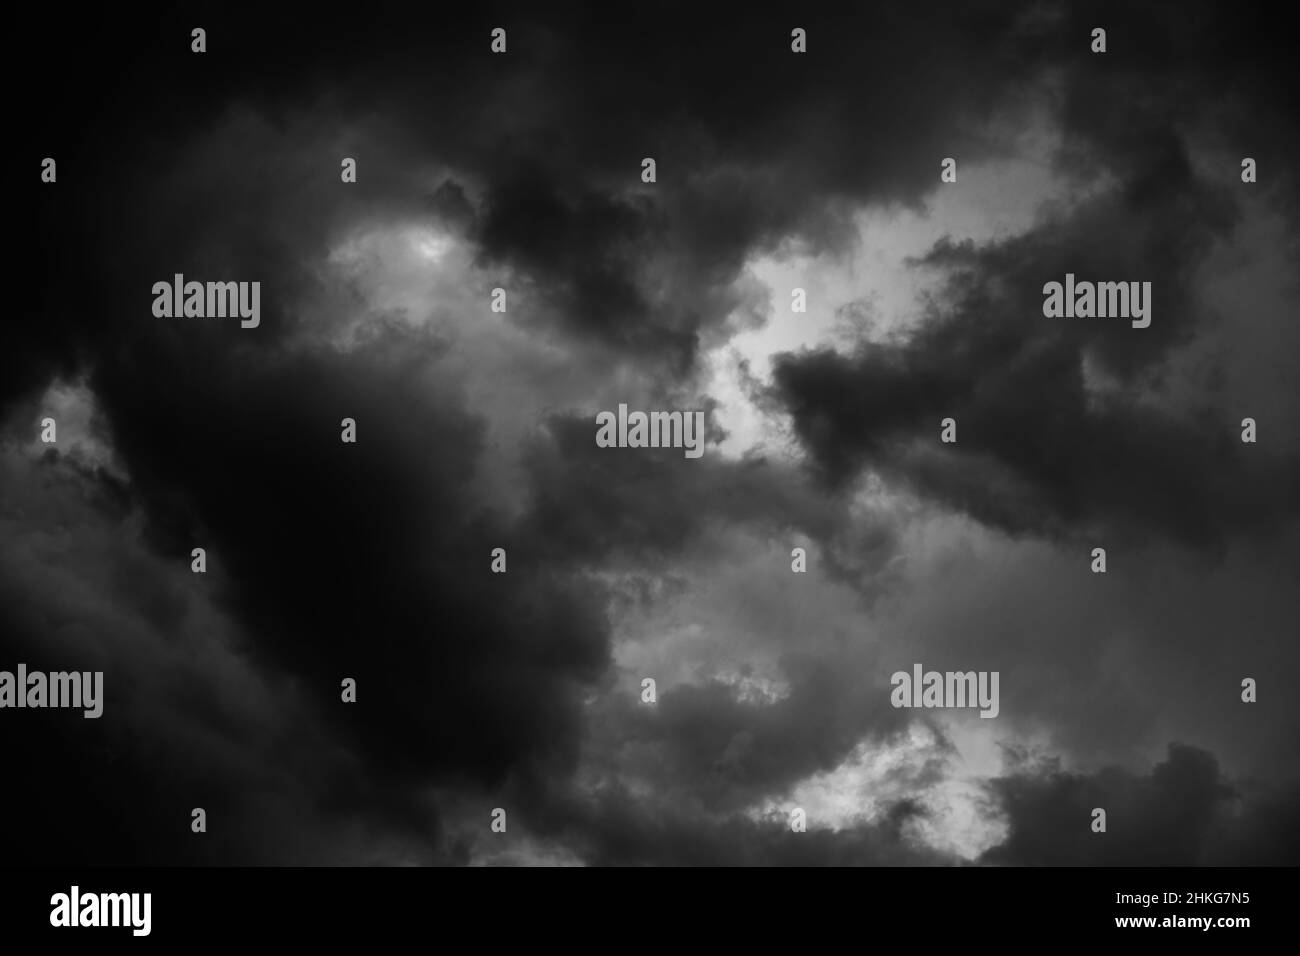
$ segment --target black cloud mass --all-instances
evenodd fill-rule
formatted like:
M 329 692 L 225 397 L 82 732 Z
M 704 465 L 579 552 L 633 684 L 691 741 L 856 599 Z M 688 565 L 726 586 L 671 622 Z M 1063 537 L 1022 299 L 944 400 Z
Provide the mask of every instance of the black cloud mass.
M 1300 342 L 1295 323 L 1300 112 L 1288 33 L 1240 4 L 905 3 L 866 6 L 634 5 L 267 7 L 15 12 L 14 33 L 40 68 L 17 97 L 19 299 L 0 323 L 0 669 L 103 670 L 104 717 L 50 709 L 0 710 L 0 746 L 17 775 L 3 790 L 7 862 L 84 864 L 1264 865 L 1300 863 L 1296 595 L 1300 558 Z M 893 708 L 889 675 L 919 662 L 936 669 L 1000 672 L 1001 714 Z M 706 453 L 597 447 L 595 414 L 618 407 L 705 410 Z M 1065 277 L 1152 283 L 1152 323 L 1043 316 L 1043 284 Z M 154 316 L 150 287 L 174 276 L 261 283 L 261 322 Z M 209 833 L 189 832 L 193 807 L 207 810 Z M 38 159 L 57 160 L 57 182 L 40 182 Z M 1094 807 L 1109 815 L 1104 838 L 1088 829 Z M 792 28 L 807 30 L 808 53 L 791 52 Z M 356 420 L 357 443 L 340 442 L 341 419 Z M 507 53 L 489 50 L 496 26 L 508 30 Z M 190 52 L 192 28 L 206 29 L 207 52 Z M 1094 547 L 1107 549 L 1106 574 L 1089 569 Z M 940 181 L 943 158 L 957 159 L 957 182 Z

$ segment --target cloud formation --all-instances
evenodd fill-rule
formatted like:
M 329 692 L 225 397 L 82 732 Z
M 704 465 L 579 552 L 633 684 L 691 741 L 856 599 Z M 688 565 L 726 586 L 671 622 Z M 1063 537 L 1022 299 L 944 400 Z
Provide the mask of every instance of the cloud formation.
M 412 13 L 380 2 L 354 22 L 291 10 L 206 13 L 209 53 L 189 53 L 190 14 L 117 11 L 71 39 L 42 11 L 23 11 L 22 33 L 73 61 L 21 108 L 25 141 L 58 160 L 58 184 L 31 183 L 34 227 L 19 270 L 31 300 L 0 326 L 0 664 L 105 669 L 106 717 L 90 729 L 54 713 L 4 714 L 0 734 L 34 785 L 4 797 L 24 862 L 952 864 L 972 858 L 952 850 L 952 787 L 978 781 L 979 863 L 1294 862 L 1293 763 L 1284 756 L 1300 713 L 1264 683 L 1257 712 L 1235 700 L 1237 680 L 1297 666 L 1286 602 L 1300 496 L 1287 312 L 1297 192 L 1282 174 L 1298 141 L 1286 49 L 1264 25 L 1223 3 L 1190 18 L 1177 4 L 1081 12 L 1062 4 L 897 5 L 843 15 L 800 9 L 810 53 L 789 52 L 790 14 L 742 7 Z M 715 370 L 737 337 L 788 327 L 789 289 L 765 285 L 755 262 L 786 261 L 854 261 L 871 217 L 933 214 L 938 189 L 961 191 L 968 172 L 1024 161 L 1026 129 L 1050 133 L 1052 195 L 1018 233 L 940 239 L 904 266 L 925 279 L 925 299 L 873 325 L 870 265 L 839 310 L 841 339 L 771 351 L 744 393 L 720 399 Z M 888 675 L 914 663 L 1002 670 L 1006 698 L 996 730 L 891 709 Z M 593 415 L 620 402 L 707 410 L 711 444 L 703 459 L 596 448 Z M 815 779 L 850 788 L 865 754 L 890 767 L 921 723 L 939 740 L 920 768 L 869 779 L 889 793 L 861 813 L 792 834 L 784 811 Z M 149 288 L 175 274 L 262 282 L 262 325 L 152 317 Z M 1064 275 L 1153 282 L 1153 324 L 1043 318 L 1041 288 Z M 782 448 L 723 454 L 725 401 L 791 440 Z M 1080 556 L 1099 539 L 1112 550 L 1113 575 L 1093 579 Z M 1113 840 L 1089 840 L 1087 809 L 1112 806 Z M 1046 763 L 1003 760 L 998 746 L 1046 748 Z M 1087 52 L 1094 16 L 1109 25 L 1110 53 Z M 1239 182 L 1241 150 L 1259 158 L 1260 184 Z M 487 830 L 495 806 L 510 809 L 509 842 Z M 37 421 L 58 416 L 58 444 L 37 442 Z M 488 30 L 508 27 L 509 53 L 489 53 Z M 1237 440 L 1246 414 L 1261 421 L 1257 446 Z M 209 810 L 206 839 L 187 830 L 194 806 Z M 944 156 L 959 158 L 959 183 L 939 183 Z M 957 445 L 937 441 L 942 417 L 958 420 Z M 357 184 L 338 181 L 342 157 L 358 158 Z M 208 549 L 208 574 L 189 573 L 194 546 Z M 661 681 L 656 705 L 639 700 L 644 676 Z M 988 197 L 972 196 L 974 220 L 995 220 Z M 806 548 L 810 573 L 791 574 L 792 548 Z M 359 423 L 356 445 L 338 440 L 344 416 Z M 340 701 L 342 678 L 358 680 L 357 704 Z M 489 570 L 494 547 L 508 550 L 508 573 Z M 495 287 L 510 294 L 505 315 L 488 308 Z M 657 159 L 658 182 L 640 181 L 645 156 Z

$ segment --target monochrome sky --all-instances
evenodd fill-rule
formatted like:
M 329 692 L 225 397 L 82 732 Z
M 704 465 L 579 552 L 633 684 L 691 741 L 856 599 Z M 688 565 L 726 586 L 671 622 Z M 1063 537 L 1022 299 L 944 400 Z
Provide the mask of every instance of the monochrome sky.
M 24 202 L 15 304 L 0 324 L 0 669 L 103 670 L 105 712 L 0 711 L 7 860 L 14 862 L 276 864 L 1294 864 L 1300 861 L 1297 590 L 1300 554 L 1300 334 L 1295 323 L 1300 112 L 1289 35 L 1238 4 L 905 3 L 864 5 L 852 16 L 806 4 L 421 7 L 187 9 L 20 13 L 23 44 L 45 68 L 17 107 Z M 620 405 L 707 410 L 706 454 L 596 447 L 595 413 Z M 928 669 L 999 671 L 1001 714 L 891 708 L 889 675 L 920 662 Z M 1065 276 L 1152 283 L 1152 323 L 1043 317 L 1041 286 Z M 151 285 L 173 277 L 261 282 L 262 323 L 153 316 Z M 57 159 L 57 184 L 38 182 L 42 157 Z M 190 573 L 191 548 L 207 548 L 208 573 Z M 59 422 L 56 446 L 39 441 L 44 416 Z M 1092 548 L 1107 548 L 1108 573 L 1090 573 Z M 341 418 L 357 420 L 357 444 L 339 442 Z M 207 810 L 208 833 L 190 833 L 191 808 Z M 957 444 L 938 441 L 944 417 L 958 420 Z M 488 51 L 495 26 L 508 30 L 507 54 Z M 340 183 L 341 158 L 356 158 L 358 182 Z M 1090 832 L 1092 807 L 1107 809 L 1107 834 Z M 940 183 L 942 158 L 958 160 L 958 182 Z M 1107 29 L 1107 53 L 1089 52 L 1092 28 Z M 792 28 L 807 29 L 808 53 L 790 52 Z M 1257 419 L 1258 443 L 1240 442 L 1242 418 Z M 1242 678 L 1258 680 L 1258 703 L 1240 701 Z M 190 53 L 190 29 L 202 26 L 209 51 Z M 808 573 L 791 573 L 793 547 L 807 549 Z M 342 678 L 357 679 L 357 703 L 340 702 Z M 808 313 L 791 312 L 792 288 L 807 289 Z M 1244 156 L 1258 161 L 1258 183 L 1241 183 Z M 495 547 L 507 549 L 508 573 L 490 573 Z M 790 832 L 792 808 L 808 812 L 808 832 Z M 508 313 L 490 311 L 494 287 L 507 289 Z M 644 677 L 657 680 L 658 703 L 640 701 Z M 657 183 L 641 182 L 642 158 L 656 158 Z

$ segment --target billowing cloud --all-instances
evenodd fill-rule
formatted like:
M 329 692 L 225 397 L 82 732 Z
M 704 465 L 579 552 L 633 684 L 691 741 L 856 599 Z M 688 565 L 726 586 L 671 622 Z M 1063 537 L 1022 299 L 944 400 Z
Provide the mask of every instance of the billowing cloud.
M 40 11 L 24 11 L 23 36 L 59 36 L 68 63 L 20 106 L 24 142 L 59 161 L 57 184 L 31 183 L 35 225 L 17 271 L 31 299 L 0 327 L 0 665 L 105 670 L 105 717 L 5 710 L 0 732 L 35 784 L 5 794 L 17 859 L 45 862 L 887 864 L 1294 861 L 1286 804 L 1297 711 L 1267 678 L 1297 665 L 1288 597 L 1296 563 L 1297 453 L 1290 267 L 1297 194 L 1280 176 L 1297 142 L 1287 49 L 1226 3 L 1189 18 L 1174 4 L 1084 14 L 1061 4 L 970 4 L 948 10 L 910 3 L 840 15 L 801 9 L 810 52 L 790 53 L 790 12 L 591 8 L 418 14 L 377 4 L 353 23 L 290 11 L 206 14 L 209 53 L 189 54 L 190 14 L 116 13 L 71 38 Z M 1004 700 L 997 720 L 891 708 L 888 677 L 915 664 L 1001 671 Z M 619 405 L 705 411 L 707 453 L 596 447 L 593 416 Z M 1153 324 L 1043 317 L 1042 286 L 1067 274 L 1153 283 Z M 261 282 L 262 324 L 152 315 L 152 285 L 175 276 Z M 1088 804 L 1114 807 L 1104 845 L 1085 830 Z M 1087 52 L 1094 15 L 1109 24 L 1110 53 Z M 1111 552 L 1107 577 L 1090 575 L 1086 555 L 1100 540 Z M 788 312 L 796 284 L 814 291 L 813 315 Z M 190 838 L 191 808 L 208 809 L 209 840 Z M 488 30 L 508 28 L 509 53 L 489 53 Z M 1260 182 L 1239 181 L 1241 155 L 1258 158 Z M 802 800 L 809 830 L 792 833 L 787 812 Z M 1261 679 L 1258 704 L 1238 699 L 1245 676 Z M 509 810 L 508 835 L 487 829 L 493 807 Z M 943 417 L 958 420 L 958 444 L 938 442 Z M 1245 416 L 1260 422 L 1256 445 L 1237 438 Z M 191 548 L 207 549 L 207 574 L 190 573 Z M 945 156 L 958 158 L 958 183 L 939 182 Z M 45 415 L 59 420 L 57 444 L 38 438 Z M 357 159 L 357 183 L 339 181 L 342 157 Z M 340 442 L 341 419 L 357 421 L 357 443 Z

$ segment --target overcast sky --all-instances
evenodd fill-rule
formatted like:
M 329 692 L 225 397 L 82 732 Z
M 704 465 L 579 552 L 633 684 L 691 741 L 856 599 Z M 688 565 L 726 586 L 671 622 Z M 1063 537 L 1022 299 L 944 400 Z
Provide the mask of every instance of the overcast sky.
M 0 323 L 0 669 L 104 671 L 104 717 L 54 710 L 0 711 L 0 742 L 17 784 L 2 788 L 8 860 L 75 863 L 690 864 L 1294 864 L 1300 861 L 1297 585 L 1300 568 L 1300 337 L 1295 320 L 1300 126 L 1289 36 L 1234 4 L 905 4 L 832 17 L 813 6 L 617 5 L 453 13 L 370 2 L 354 11 L 91 13 L 72 33 L 58 12 L 24 12 L 23 41 L 48 68 L 18 108 L 31 227 L 20 229 L 22 306 Z M 925 668 L 1000 672 L 1000 714 L 891 707 L 890 674 Z M 618 407 L 707 411 L 707 450 L 598 448 L 594 416 Z M 1153 284 L 1150 328 L 1119 319 L 1043 317 L 1043 285 L 1066 275 Z M 261 282 L 261 323 L 154 316 L 151 286 L 174 276 Z M 206 548 L 208 573 L 191 573 L 191 548 Z M 193 807 L 207 810 L 208 833 L 189 832 Z M 357 159 L 357 183 L 340 182 L 342 157 Z M 44 156 L 57 159 L 57 183 L 38 180 Z M 495 26 L 508 30 L 505 55 L 488 50 Z M 1107 809 L 1107 833 L 1090 832 L 1092 808 Z M 807 30 L 807 54 L 791 53 L 792 28 Z M 490 572 L 492 549 L 507 550 L 508 573 Z M 207 29 L 207 53 L 190 52 L 194 26 Z M 1094 27 L 1107 29 L 1107 53 L 1089 51 Z M 1241 182 L 1242 157 L 1257 160 L 1258 182 Z M 358 442 L 340 442 L 342 418 L 356 419 Z M 1090 572 L 1094 547 L 1107 549 L 1107 573 Z M 1258 442 L 1240 442 L 1244 417 L 1257 420 Z M 44 417 L 57 420 L 57 444 L 40 441 Z M 957 159 L 957 182 L 940 182 L 943 158 Z M 791 572 L 792 548 L 807 550 L 807 573 Z M 357 680 L 357 703 L 340 701 L 342 679 Z

